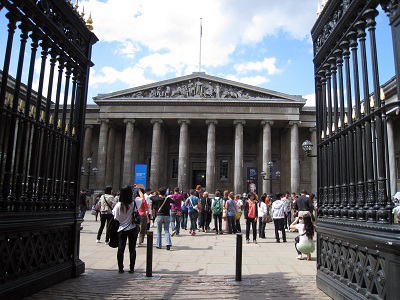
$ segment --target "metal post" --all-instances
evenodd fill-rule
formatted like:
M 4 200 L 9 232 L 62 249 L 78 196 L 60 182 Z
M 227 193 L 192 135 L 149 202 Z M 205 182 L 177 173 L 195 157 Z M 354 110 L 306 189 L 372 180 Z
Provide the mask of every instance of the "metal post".
M 153 232 L 151 231 L 147 231 L 147 247 L 146 266 L 146 277 L 152 277 L 152 267 L 153 249 Z
M 236 236 L 236 271 L 235 280 L 237 281 L 241 281 L 242 279 L 242 244 L 243 246 L 242 239 L 242 235 L 241 233 L 237 233 Z

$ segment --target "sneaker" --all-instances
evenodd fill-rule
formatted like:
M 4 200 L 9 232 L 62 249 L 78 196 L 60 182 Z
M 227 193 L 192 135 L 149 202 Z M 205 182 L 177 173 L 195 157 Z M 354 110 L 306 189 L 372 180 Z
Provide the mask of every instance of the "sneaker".
M 286 229 L 285 228 L 285 232 L 288 232 L 290 230 Z
M 96 243 L 101 243 L 101 241 L 100 240 L 96 240 Z
M 280 243 L 280 240 L 276 240 L 277 243 Z
M 249 244 L 250 242 L 250 240 L 246 240 L 246 243 Z
M 298 261 L 299 260 L 302 260 L 303 259 L 301 254 L 297 256 Z
M 105 244 L 108 245 L 109 243 L 109 241 L 106 241 Z
M 283 240 L 284 243 L 288 242 L 286 241 L 288 240 Z
M 256 240 L 253 240 L 254 245 L 255 244 L 258 244 Z
M 176 233 L 176 231 L 172 231 L 171 236 L 174 236 Z
M 125 270 L 121 269 L 118 271 L 120 274 L 124 273 L 124 271 Z
M 128 271 L 130 272 L 128 273 L 133 274 L 134 273 L 134 269 L 132 269 Z
M 166 248 L 168 250 L 172 249 L 171 248 L 171 245 L 167 245 Z

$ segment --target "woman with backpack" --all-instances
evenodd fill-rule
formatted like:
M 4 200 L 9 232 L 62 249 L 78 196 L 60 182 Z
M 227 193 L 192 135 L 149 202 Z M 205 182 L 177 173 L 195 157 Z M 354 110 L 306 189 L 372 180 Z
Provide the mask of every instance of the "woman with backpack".
M 97 238 L 96 242 L 101 244 L 101 241 L 100 241 L 103 230 L 106 224 L 106 232 L 105 243 L 108 244 L 109 240 L 109 224 L 113 217 L 112 212 L 114 204 L 114 198 L 112 194 L 112 187 L 108 185 L 105 189 L 105 194 L 101 196 L 99 201 L 100 203 L 100 219 L 101 223 L 97 234 Z
M 188 195 L 187 193 L 183 193 L 182 196 L 183 196 L 183 200 L 181 206 L 182 215 L 181 218 L 181 228 L 187 230 L 188 212 L 188 207 L 186 205 L 186 201 L 188 197 Z
M 124 273 L 124 264 L 123 266 L 124 255 L 127 239 L 129 239 L 130 268 L 129 273 L 134 273 L 134 270 L 136 258 L 136 243 L 138 235 L 139 229 L 137 225 L 132 222 L 132 218 L 134 211 L 137 211 L 138 204 L 142 204 L 137 201 L 132 201 L 133 195 L 132 187 L 128 186 L 124 186 L 120 192 L 120 197 L 119 201 L 115 206 L 112 211 L 115 220 L 119 221 L 118 236 L 118 246 L 117 257 L 119 273 Z
M 214 222 L 216 233 L 217 234 L 223 234 L 222 223 L 223 203 L 223 198 L 221 197 L 221 193 L 218 189 L 215 193 L 215 198 L 212 199 L 212 205 L 211 203 L 212 209 L 212 213 L 214 217 Z
M 249 243 L 250 241 L 249 237 L 250 233 L 250 226 L 252 226 L 253 237 L 253 241 L 256 245 L 257 243 L 257 228 L 256 223 L 257 225 L 258 212 L 257 205 L 256 196 L 257 195 L 252 192 L 251 191 L 248 195 L 248 200 L 245 205 L 244 212 L 245 217 L 246 221 L 246 242 Z

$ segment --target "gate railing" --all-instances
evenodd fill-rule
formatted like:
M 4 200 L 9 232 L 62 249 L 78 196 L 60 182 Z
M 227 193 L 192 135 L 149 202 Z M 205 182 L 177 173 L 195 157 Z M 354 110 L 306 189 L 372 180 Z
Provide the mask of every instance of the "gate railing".
M 377 6 L 379 1 L 342 0 L 344 1 L 329 1 L 313 31 L 317 105 L 319 169 L 319 218 L 335 218 L 343 220 L 354 220 L 385 224 L 391 222 L 391 194 L 388 176 L 388 170 L 386 125 L 387 117 L 386 112 L 394 106 L 399 106 L 399 101 L 386 104 L 382 99 L 379 77 L 379 67 L 376 43 L 376 24 L 375 19 L 378 14 Z M 383 7 L 393 17 L 398 11 L 398 1 L 392 1 Z M 396 65 L 400 64 L 398 49 L 394 48 Z M 366 42 L 367 34 L 370 43 L 368 48 Z M 373 90 L 370 94 L 370 84 Z M 366 57 L 371 57 L 369 62 Z
M 395 299 L 397 287 L 391 283 L 399 280 L 400 268 L 400 229 L 393 224 L 391 211 L 393 206 L 390 186 L 387 129 L 387 113 L 400 107 L 399 97 L 400 45 L 400 0 L 329 0 L 312 30 L 314 57 L 317 117 L 318 149 L 318 215 L 317 228 L 318 234 L 317 285 L 332 297 L 352 299 L 358 298 Z M 393 48 L 397 85 L 397 100 L 386 103 L 382 94 L 379 76 L 379 54 L 377 50 L 376 18 L 379 12 L 379 4 L 389 17 L 393 40 L 392 45 L 378 45 Z
M 77 263 L 79 250 L 79 227 L 77 223 L 81 153 L 88 82 L 92 46 L 97 40 L 96 36 L 86 28 L 85 22 L 69 1 L 51 0 L 0 0 L 0 13 L 5 12 L 7 27 L 0 28 L 6 36 L 5 54 L 0 77 L 0 236 L 0 284 L 8 282 L 12 291 L 12 281 L 59 264 L 68 262 Z M 53 219 L 52 227 L 41 223 Z M 9 72 L 16 68 L 15 78 L 11 77 Z M 25 255 L 40 256 L 29 260 Z M 58 221 L 64 227 L 58 229 Z M 48 255 L 42 258 L 40 251 Z M 19 291 L 23 294 L 30 291 Z

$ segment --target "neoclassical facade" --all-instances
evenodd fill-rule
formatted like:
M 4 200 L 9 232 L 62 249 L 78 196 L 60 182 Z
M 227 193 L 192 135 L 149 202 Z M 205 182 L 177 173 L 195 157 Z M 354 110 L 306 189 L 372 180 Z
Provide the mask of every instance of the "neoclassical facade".
M 316 145 L 315 118 L 315 108 L 304 106 L 306 100 L 300 96 L 286 94 L 240 83 L 197 72 L 190 75 L 176 78 L 130 89 L 99 95 L 94 98 L 95 105 L 88 105 L 86 116 L 86 126 L 83 155 L 84 167 L 88 157 L 92 158 L 92 165 L 99 170 L 92 176 L 82 175 L 81 186 L 96 190 L 102 190 L 104 186 L 111 185 L 115 191 L 125 184 L 133 184 L 135 180 L 135 165 L 147 165 L 147 186 L 153 189 L 163 186 L 173 188 L 177 186 L 186 191 L 199 183 L 212 193 L 218 188 L 232 190 L 236 193 L 246 192 L 255 187 L 258 193 L 307 190 L 316 193 L 316 158 L 307 157 L 301 147 L 302 142 L 307 139 Z M 265 181 L 261 175 L 262 170 L 266 172 Z M 272 167 L 267 163 L 272 161 Z

